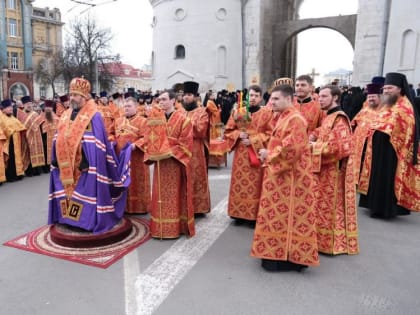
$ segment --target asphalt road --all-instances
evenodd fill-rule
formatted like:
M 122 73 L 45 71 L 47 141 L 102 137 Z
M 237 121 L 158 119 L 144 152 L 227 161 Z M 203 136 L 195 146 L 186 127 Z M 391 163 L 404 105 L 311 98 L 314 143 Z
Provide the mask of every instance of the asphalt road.
M 0 315 L 99 314 L 104 315 L 127 314 L 231 314 L 406 314 L 420 314 L 420 213 L 387 221 L 369 218 L 365 209 L 359 209 L 360 254 L 353 256 L 344 255 L 333 257 L 321 255 L 321 266 L 310 268 L 301 273 L 269 273 L 260 268 L 260 261 L 249 256 L 253 228 L 246 225 L 235 225 L 226 214 L 226 204 L 230 178 L 230 162 L 227 168 L 213 169 L 209 172 L 213 211 L 205 217 L 197 220 L 197 235 L 190 239 L 183 237 L 177 240 L 150 240 L 107 269 L 101 269 L 32 253 L 0 245 Z M 0 188 L 0 244 L 46 224 L 49 175 L 43 175 L 39 177 L 27 178 L 20 182 L 3 184 Z

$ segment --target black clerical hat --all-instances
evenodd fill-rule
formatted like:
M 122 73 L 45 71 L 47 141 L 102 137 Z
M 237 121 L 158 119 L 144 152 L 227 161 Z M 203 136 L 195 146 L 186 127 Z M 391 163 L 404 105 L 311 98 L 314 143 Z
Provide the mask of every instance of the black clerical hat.
M 184 89 L 184 94 L 190 93 L 196 95 L 197 95 L 198 91 L 199 85 L 197 82 L 191 81 L 187 81 L 183 83 Z
M 21 99 L 22 104 L 25 104 L 29 102 L 32 102 L 32 100 L 30 96 L 23 96 Z

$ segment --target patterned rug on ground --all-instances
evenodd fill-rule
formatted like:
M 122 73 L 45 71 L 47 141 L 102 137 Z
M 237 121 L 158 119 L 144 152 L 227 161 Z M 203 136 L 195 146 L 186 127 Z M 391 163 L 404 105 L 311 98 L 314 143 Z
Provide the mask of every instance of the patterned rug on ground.
M 62 259 L 87 265 L 105 269 L 142 244 L 150 238 L 149 224 L 147 220 L 139 218 L 127 217 L 132 222 L 133 228 L 131 232 L 126 238 L 121 241 L 101 247 L 85 248 L 73 248 L 61 246 L 51 241 L 49 225 L 42 227 L 18 237 L 3 244 L 4 245 L 32 252 Z

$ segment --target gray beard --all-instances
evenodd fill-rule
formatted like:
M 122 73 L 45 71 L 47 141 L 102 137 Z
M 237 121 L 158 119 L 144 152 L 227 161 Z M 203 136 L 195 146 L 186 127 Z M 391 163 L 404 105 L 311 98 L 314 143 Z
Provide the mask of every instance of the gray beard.
M 79 104 L 75 102 L 71 102 L 70 105 L 72 109 L 79 109 L 81 106 Z
M 398 95 L 382 95 L 382 100 L 384 105 L 388 105 L 392 106 L 393 105 L 397 102 L 398 98 Z

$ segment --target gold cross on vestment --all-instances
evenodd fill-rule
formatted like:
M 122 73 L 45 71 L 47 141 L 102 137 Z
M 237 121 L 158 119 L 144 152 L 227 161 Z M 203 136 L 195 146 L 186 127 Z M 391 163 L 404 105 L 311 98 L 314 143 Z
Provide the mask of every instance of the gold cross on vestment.
M 149 137 L 149 139 L 153 142 L 155 142 L 155 138 L 156 139 L 159 137 L 153 132 L 152 131 Z

